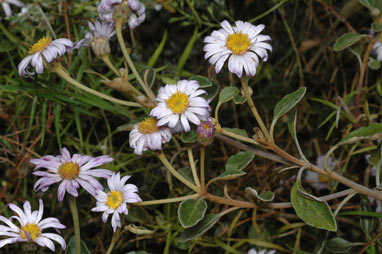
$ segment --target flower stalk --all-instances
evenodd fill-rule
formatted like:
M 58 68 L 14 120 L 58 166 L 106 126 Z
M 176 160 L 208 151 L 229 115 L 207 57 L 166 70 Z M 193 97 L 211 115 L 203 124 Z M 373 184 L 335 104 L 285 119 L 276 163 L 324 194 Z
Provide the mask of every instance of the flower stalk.
M 74 196 L 70 195 L 69 196 L 69 206 L 72 214 L 73 220 L 74 229 L 75 237 L 75 252 L 76 254 L 80 254 L 81 252 L 81 246 L 80 229 L 78 213 L 76 202 L 76 198 Z
M 138 82 L 141 86 L 151 101 L 155 100 L 155 96 L 152 91 L 142 79 L 136 69 L 130 57 L 126 47 L 124 41 L 122 33 L 122 21 L 119 19 L 117 19 L 115 25 L 117 37 L 119 43 L 126 61 L 129 66 L 130 67 Z
M 60 63 L 55 63 L 50 70 L 56 73 L 62 78 L 71 84 L 80 89 L 84 91 L 99 97 L 106 100 L 119 104 L 131 107 L 142 107 L 139 103 L 121 100 L 114 98 L 97 91 L 90 88 L 73 79 Z

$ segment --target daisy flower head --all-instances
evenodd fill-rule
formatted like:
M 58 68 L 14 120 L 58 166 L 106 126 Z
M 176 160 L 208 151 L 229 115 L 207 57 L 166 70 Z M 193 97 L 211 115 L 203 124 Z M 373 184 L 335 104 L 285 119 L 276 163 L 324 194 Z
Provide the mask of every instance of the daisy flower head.
M 209 59 L 210 64 L 215 66 L 216 73 L 219 73 L 228 58 L 228 68 L 230 72 L 234 73 L 239 77 L 241 77 L 243 72 L 243 67 L 247 76 L 254 76 L 256 73 L 256 69 L 259 64 L 259 58 L 267 62 L 268 54 L 267 50 L 272 51 L 272 46 L 267 41 L 271 40 L 270 36 L 259 34 L 266 27 L 262 24 L 255 26 L 248 22 L 238 21 L 234 22 L 236 26 L 232 27 L 226 20 L 221 23 L 222 29 L 213 31 L 210 36 L 205 37 L 204 42 L 205 59 Z
M 75 43 L 73 49 L 79 49 L 82 47 L 87 47 L 91 46 L 97 57 L 101 57 L 104 55 L 110 54 L 110 49 L 109 40 L 115 33 L 114 26 L 108 22 L 104 22 L 100 23 L 99 21 L 95 21 L 95 23 L 88 22 L 88 25 L 91 32 L 88 32 L 83 39 Z
M 328 189 L 328 184 L 331 180 L 326 176 L 309 170 L 309 171 L 306 172 L 305 178 L 312 186 L 318 190 Z M 325 155 L 322 155 L 317 158 L 316 162 L 317 166 L 321 168 L 325 168 Z M 330 157 L 329 156 L 328 163 L 330 170 L 334 170 L 337 165 L 338 165 L 338 161 L 334 160 Z
M 134 125 L 133 129 L 129 135 L 129 143 L 131 148 L 134 148 L 134 153 L 141 155 L 143 151 L 152 150 L 162 150 L 162 145 L 170 141 L 172 135 L 170 129 L 166 127 L 161 127 L 157 126 L 158 120 L 153 117 L 148 117 L 139 123 Z
M 268 250 L 270 251 L 265 250 L 257 251 L 253 248 L 251 248 L 248 252 L 247 254 L 275 254 L 276 252 L 276 250 Z
M 61 245 L 62 249 L 66 248 L 65 240 L 60 235 L 53 233 L 43 233 L 43 230 L 49 228 L 62 229 L 66 227 L 56 218 L 50 217 L 42 220 L 43 210 L 43 203 L 41 199 L 39 201 L 39 210 L 31 212 L 31 206 L 29 201 L 26 201 L 23 206 L 23 210 L 13 203 L 9 204 L 10 209 L 18 215 L 13 216 L 8 219 L 0 215 L 0 221 L 7 225 L 0 225 L 0 236 L 5 236 L 9 237 L 0 241 L 0 249 L 5 245 L 20 242 L 34 242 L 43 247 L 48 247 L 51 251 L 55 252 L 55 246 L 52 240 L 56 241 Z M 17 219 L 19 226 L 17 226 L 12 220 Z
M 189 121 L 196 125 L 199 125 L 201 120 L 206 121 L 209 116 L 209 112 L 210 108 L 206 100 L 199 95 L 206 94 L 206 91 L 201 89 L 199 83 L 194 80 L 181 80 L 173 85 L 168 84 L 165 86 L 160 88 L 156 99 L 159 103 L 150 113 L 150 115 L 158 119 L 157 125 L 160 126 L 168 125 L 168 127 L 172 129 L 173 132 L 190 131 L 190 126 Z
M 95 196 L 97 189 L 103 189 L 103 186 L 94 178 L 96 177 L 109 178 L 112 173 L 110 170 L 104 169 L 94 168 L 112 161 L 114 159 L 107 155 L 95 157 L 89 156 L 88 155 L 74 154 L 72 157 L 66 148 L 62 148 L 61 155 L 56 156 L 48 155 L 44 156 L 40 159 L 35 158 L 29 161 L 36 165 L 35 170 L 41 168 L 46 168 L 48 171 L 36 171 L 32 174 L 42 177 L 38 180 L 37 180 L 34 186 L 35 191 L 42 190 L 44 193 L 53 183 L 61 182 L 58 188 L 58 199 L 61 203 L 65 195 L 66 191 L 73 196 L 77 198 L 78 194 L 77 189 L 81 186 L 92 195 Z
M 133 203 L 142 202 L 141 198 L 137 194 L 138 190 L 137 186 L 133 184 L 126 184 L 126 181 L 130 178 L 129 174 L 121 178 L 119 172 L 113 174 L 107 181 L 109 191 L 105 192 L 102 190 L 97 190 L 97 194 L 95 197 L 97 201 L 96 203 L 96 207 L 92 208 L 92 211 L 97 212 L 103 212 L 102 219 L 104 223 L 106 223 L 109 215 L 113 214 L 111 220 L 114 233 L 118 227 L 121 227 L 120 213 L 127 215 L 128 213 L 127 203 Z
M 68 39 L 63 38 L 59 39 L 53 40 L 49 37 L 44 37 L 28 49 L 30 50 L 28 52 L 30 55 L 23 59 L 18 66 L 18 71 L 20 76 L 26 77 L 31 76 L 35 74 L 35 72 L 31 72 L 28 70 L 30 65 L 35 68 L 35 69 L 38 74 L 42 74 L 44 69 L 44 62 L 49 63 L 58 58 L 62 56 L 69 50 L 73 47 L 73 43 Z
M 113 17 L 115 11 L 119 11 L 118 12 L 117 16 L 128 17 L 128 23 L 130 28 L 135 28 L 141 24 L 145 19 L 145 6 L 138 0 L 102 0 L 98 7 L 98 11 L 101 19 L 112 23 L 114 22 Z M 116 5 L 119 5 L 119 7 L 115 8 Z
M 201 122 L 197 127 L 197 136 L 199 143 L 200 143 L 205 146 L 210 145 L 213 141 L 214 140 L 215 128 L 213 124 L 209 118 L 208 117 L 207 121 L 201 121 Z
M 0 0 L 0 2 L 5 13 L 6 17 L 7 18 L 12 15 L 12 11 L 10 7 L 10 4 L 14 5 L 21 8 L 22 7 L 25 5 L 24 3 L 18 0 Z

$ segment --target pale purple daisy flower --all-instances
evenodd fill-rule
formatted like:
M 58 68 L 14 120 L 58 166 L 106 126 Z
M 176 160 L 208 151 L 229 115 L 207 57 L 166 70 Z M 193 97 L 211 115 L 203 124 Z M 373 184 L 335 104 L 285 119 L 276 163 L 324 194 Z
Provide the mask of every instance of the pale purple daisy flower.
M 328 189 L 328 184 L 330 180 L 327 176 L 308 170 L 304 178 L 315 188 L 318 190 Z M 316 162 L 317 166 L 321 168 L 325 168 L 325 155 L 322 155 L 317 158 Z M 334 158 L 329 157 L 328 162 L 329 168 L 333 171 L 338 164 L 338 161 L 333 159 Z
M 91 46 L 95 54 L 99 57 L 110 54 L 110 49 L 109 40 L 115 33 L 114 26 L 108 22 L 104 22 L 100 23 L 99 21 L 95 21 L 94 25 L 90 22 L 87 23 L 91 32 L 88 32 L 83 39 L 75 43 L 73 49 L 79 49 L 82 47 L 87 47 Z
M 50 228 L 61 229 L 66 228 L 57 218 L 51 217 L 42 220 L 43 210 L 43 203 L 41 199 L 39 201 L 39 210 L 31 212 L 31 206 L 29 201 L 25 201 L 24 206 L 23 204 L 24 211 L 14 204 L 9 204 L 10 209 L 18 214 L 8 219 L 0 215 L 0 221 L 6 224 L 8 226 L 0 225 L 0 236 L 6 236 L 10 237 L 0 241 L 0 249 L 5 245 L 20 242 L 34 242 L 43 247 L 48 247 L 51 251 L 55 251 L 55 246 L 52 240 L 56 241 L 61 245 L 62 249 L 66 249 L 66 244 L 64 238 L 57 234 L 53 233 L 43 233 L 43 230 Z M 20 226 L 17 226 L 12 222 L 13 218 L 17 220 Z
M 129 17 L 128 23 L 130 28 L 135 28 L 141 24 L 145 19 L 145 6 L 140 1 L 136 0 L 128 0 L 124 2 L 126 2 L 128 7 L 132 10 Z M 122 5 L 124 1 L 122 0 L 102 0 L 98 7 L 98 11 L 101 19 L 110 22 L 114 22 L 113 20 L 114 6 L 118 4 Z
M 247 254 L 275 254 L 276 252 L 276 250 L 268 250 L 270 251 L 265 250 L 257 251 L 253 248 L 251 248 L 248 252 Z
M 52 41 L 51 37 L 44 37 L 41 39 L 31 47 L 28 52 L 30 55 L 23 59 L 20 63 L 18 67 L 19 75 L 26 77 L 31 76 L 36 73 L 28 71 L 30 63 L 36 70 L 37 74 L 42 74 L 44 69 L 44 60 L 48 63 L 52 62 L 55 59 L 60 57 L 73 47 L 73 43 L 68 39 L 63 38 Z
M 29 161 L 37 166 L 34 170 L 41 168 L 46 168 L 48 171 L 36 171 L 32 174 L 42 177 L 35 183 L 34 187 L 35 191 L 42 190 L 44 193 L 49 187 L 49 186 L 57 182 L 61 182 L 58 188 L 58 200 L 61 202 L 64 198 L 66 191 L 73 196 L 77 197 L 78 195 L 77 189 L 81 186 L 92 195 L 95 196 L 97 189 L 103 189 L 103 186 L 94 178 L 96 177 L 109 178 L 112 173 L 110 170 L 104 169 L 92 169 L 94 168 L 112 161 L 114 159 L 107 155 L 95 157 L 86 155 L 74 154 L 72 157 L 66 148 L 62 148 L 61 152 L 62 154 L 57 156 L 47 155 L 39 159 L 36 158 Z
M 156 117 L 158 120 L 157 126 L 162 126 L 167 125 L 175 132 L 186 131 L 186 132 L 190 131 L 190 126 L 189 121 L 196 125 L 199 125 L 201 120 L 206 121 L 209 116 L 209 112 L 210 108 L 207 101 L 199 95 L 206 94 L 206 91 L 201 89 L 199 83 L 194 80 L 179 80 L 176 85 L 171 85 L 167 84 L 166 86 L 160 88 L 156 99 L 159 103 L 150 113 L 150 115 Z
M 152 117 L 148 117 L 139 123 L 134 125 L 133 130 L 130 132 L 129 137 L 130 148 L 134 148 L 134 153 L 141 155 L 143 151 L 147 151 L 148 149 L 153 150 L 162 150 L 162 144 L 169 142 L 171 139 L 172 134 L 170 129 L 166 127 L 158 127 L 157 124 L 158 120 Z
M 18 0 L 0 0 L 0 2 L 7 18 L 12 15 L 12 11 L 10 7 L 10 4 L 14 5 L 21 8 L 22 7 L 26 5 L 22 2 Z
M 206 44 L 203 49 L 206 52 L 205 59 L 209 59 L 210 64 L 215 65 L 215 69 L 216 73 L 219 73 L 228 57 L 228 68 L 230 72 L 235 73 L 238 77 L 242 77 L 243 67 L 247 76 L 254 76 L 256 73 L 256 69 L 259 64 L 259 56 L 263 61 L 267 61 L 268 55 L 267 50 L 272 51 L 272 46 L 266 42 L 272 39 L 267 35 L 261 35 L 260 33 L 265 27 L 263 24 L 256 26 L 248 22 L 238 21 L 235 22 L 236 27 L 232 27 L 226 19 L 220 24 L 223 28 L 212 32 L 210 36 L 205 37 L 204 41 Z
M 109 191 L 107 193 L 101 190 L 97 190 L 97 194 L 95 197 L 97 201 L 96 203 L 96 207 L 92 208 L 92 211 L 97 212 L 103 212 L 102 219 L 105 224 L 110 214 L 113 214 L 111 220 L 114 233 L 118 227 L 121 227 L 120 213 L 127 215 L 128 213 L 127 203 L 133 203 L 142 202 L 141 198 L 137 194 L 138 190 L 137 186 L 133 184 L 125 184 L 130 177 L 131 176 L 127 175 L 121 178 L 119 172 L 113 174 L 107 181 Z

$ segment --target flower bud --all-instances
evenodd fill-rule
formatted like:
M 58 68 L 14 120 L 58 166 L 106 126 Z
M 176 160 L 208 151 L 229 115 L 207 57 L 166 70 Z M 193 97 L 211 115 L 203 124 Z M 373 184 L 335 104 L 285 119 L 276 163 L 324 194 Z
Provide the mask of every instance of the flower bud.
M 109 55 L 110 53 L 110 49 L 109 38 L 105 37 L 101 37 L 99 38 L 94 38 L 91 42 L 91 46 L 94 52 L 98 58 L 102 58 L 103 55 Z
M 211 121 L 209 119 L 206 121 L 201 121 L 197 128 L 197 135 L 199 143 L 203 145 L 204 146 L 210 145 L 213 141 L 214 140 L 215 128 Z

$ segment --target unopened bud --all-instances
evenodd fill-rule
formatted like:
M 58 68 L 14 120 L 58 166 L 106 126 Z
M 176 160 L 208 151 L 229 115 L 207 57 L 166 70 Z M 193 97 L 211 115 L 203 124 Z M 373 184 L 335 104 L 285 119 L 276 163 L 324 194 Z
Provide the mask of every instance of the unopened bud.
M 201 121 L 197 128 L 197 135 L 199 143 L 203 145 L 204 146 L 210 145 L 213 141 L 214 140 L 215 128 L 211 121 L 209 119 L 206 121 Z
M 132 12 L 132 10 L 129 5 L 127 1 L 124 1 L 120 4 L 114 5 L 114 8 L 113 17 L 116 22 L 121 20 L 122 24 L 127 23 Z

